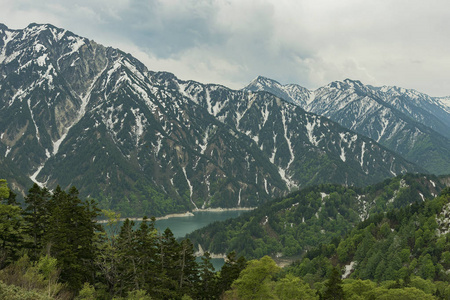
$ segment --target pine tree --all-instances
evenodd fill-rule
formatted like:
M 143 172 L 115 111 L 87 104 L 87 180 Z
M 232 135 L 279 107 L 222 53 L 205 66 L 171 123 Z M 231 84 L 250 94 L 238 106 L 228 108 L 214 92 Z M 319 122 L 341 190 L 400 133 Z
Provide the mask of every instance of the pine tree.
M 133 228 L 135 223 L 127 218 L 122 225 L 117 241 L 116 249 L 117 257 L 117 264 L 118 276 L 116 289 L 119 296 L 123 297 L 129 292 L 135 289 L 139 289 L 139 283 L 137 279 L 137 263 L 136 240 L 136 235 Z
M 331 271 L 331 273 L 328 281 L 325 285 L 326 288 L 322 299 L 327 300 L 331 299 L 332 300 L 337 300 L 344 299 L 344 294 L 342 286 L 342 282 L 341 275 L 339 271 L 335 266 Z
M 155 228 L 155 218 L 152 218 L 150 222 L 148 221 L 147 217 L 144 217 L 136 233 L 136 240 L 137 266 L 138 278 L 140 289 L 150 292 L 157 282 L 156 278 L 159 276 L 157 257 L 158 251 L 157 231 Z
M 67 282 L 70 289 L 77 292 L 85 282 L 92 282 L 94 275 L 94 262 L 97 252 L 95 240 L 95 232 L 102 228 L 95 222 L 99 212 L 94 201 L 81 201 L 78 197 L 78 190 L 73 186 L 67 194 L 58 186 L 48 204 L 50 218 L 48 228 L 43 238 L 48 248 L 49 254 L 57 259 L 61 272 L 60 278 L 63 282 Z
M 198 264 L 197 264 L 193 246 L 189 239 L 186 239 L 181 242 L 180 253 L 180 259 L 179 282 L 179 288 L 182 294 L 183 295 L 192 293 L 195 289 L 199 282 L 198 269 Z
M 174 237 L 173 234 L 168 227 L 160 238 L 159 247 L 159 259 L 160 277 L 157 279 L 161 280 L 157 286 L 158 298 L 181 298 L 182 295 L 179 294 L 180 262 L 180 246 Z
M 48 190 L 45 188 L 42 189 L 35 183 L 31 189 L 29 190 L 28 194 L 25 198 L 25 204 L 27 205 L 24 211 L 24 218 L 26 222 L 25 229 L 25 233 L 29 235 L 32 239 L 31 252 L 31 259 L 37 260 L 39 256 L 39 253 L 42 249 L 42 238 L 48 225 L 49 214 L 47 204 L 51 196 Z
M 8 264 L 18 259 L 20 250 L 23 246 L 23 220 L 21 214 L 22 212 L 20 207 L 11 205 L 0 204 L 0 269 L 4 268 Z
M 230 289 L 232 284 L 239 276 L 242 270 L 246 268 L 247 262 L 243 256 L 236 259 L 236 253 L 233 251 L 228 254 L 219 276 L 216 291 L 216 295 L 218 299 L 222 293 Z
M 214 272 L 215 271 L 214 267 L 211 262 L 211 257 L 209 252 L 205 252 L 201 258 L 201 262 L 199 264 L 199 269 L 200 283 L 198 286 L 197 299 L 216 299 L 216 295 L 215 290 L 217 283 L 217 278 Z

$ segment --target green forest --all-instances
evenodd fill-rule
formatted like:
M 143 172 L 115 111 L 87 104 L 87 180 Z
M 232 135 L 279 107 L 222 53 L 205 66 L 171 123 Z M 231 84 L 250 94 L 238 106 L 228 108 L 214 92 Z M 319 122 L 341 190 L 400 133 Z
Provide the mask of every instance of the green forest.
M 338 239 L 346 234 L 359 223 L 369 216 L 423 201 L 423 199 L 432 199 L 441 192 L 445 186 L 437 176 L 407 174 L 386 180 L 380 183 L 362 188 L 332 184 L 323 184 L 305 188 L 282 198 L 275 199 L 262 205 L 257 209 L 234 219 L 213 223 L 188 235 L 194 245 L 200 244 L 212 253 L 225 253 L 233 251 L 248 258 L 260 258 L 265 255 L 289 257 L 301 254 L 322 243 Z
M 196 260 L 194 247 L 189 239 L 176 240 L 169 229 L 159 233 L 154 227 L 155 218 L 145 219 L 138 226 L 129 220 L 119 224 L 120 215 L 111 211 L 100 211 L 94 199 L 81 200 L 75 187 L 65 191 L 58 187 L 52 192 L 35 184 L 28 192 L 22 205 L 16 201 L 16 195 L 9 189 L 6 180 L 0 180 L 0 299 L 302 299 L 450 299 L 450 244 L 449 240 L 450 188 L 443 188 L 439 196 L 419 201 L 406 201 L 403 205 L 391 199 L 388 188 L 398 195 L 400 187 L 420 181 L 419 176 L 383 182 L 368 189 L 379 196 L 385 191 L 387 201 L 380 206 L 374 205 L 373 210 L 363 222 L 355 222 L 325 239 L 310 241 L 306 252 L 298 245 L 293 254 L 303 253 L 301 258 L 286 268 L 279 268 L 273 258 L 267 255 L 244 256 L 230 250 L 222 270 L 215 270 L 210 261 L 210 255 L 207 251 L 200 260 Z M 308 200 L 307 196 L 316 192 L 314 187 L 285 197 L 280 201 Z M 342 197 L 333 201 L 335 209 L 345 206 L 346 198 Z M 343 208 L 337 212 L 331 210 L 327 214 L 346 214 L 351 218 L 352 212 Z M 329 185 L 340 196 L 339 186 Z M 108 220 L 104 225 L 98 222 L 99 218 Z M 427 191 L 420 185 L 416 185 L 423 193 Z M 250 235 L 241 238 L 258 240 Z M 351 194 L 353 189 L 341 188 Z M 299 242 L 294 235 L 291 240 Z M 405 200 L 408 194 L 404 189 Z M 354 190 L 360 194 L 363 190 Z

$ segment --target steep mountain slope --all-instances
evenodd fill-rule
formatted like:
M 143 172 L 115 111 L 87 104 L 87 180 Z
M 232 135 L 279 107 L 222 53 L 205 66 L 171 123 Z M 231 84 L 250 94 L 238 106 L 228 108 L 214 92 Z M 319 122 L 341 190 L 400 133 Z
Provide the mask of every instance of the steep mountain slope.
M 11 160 L 7 158 L 2 158 L 0 161 L 0 179 L 8 179 L 8 185 L 12 191 L 16 193 L 16 200 L 21 201 L 25 195 L 25 191 L 27 191 L 33 184 L 32 180 L 19 170 L 15 164 Z
M 242 215 L 237 218 L 211 224 L 188 235 L 195 246 L 201 245 L 202 249 L 214 253 L 226 253 L 234 251 L 249 258 L 258 258 L 265 255 L 282 256 L 298 256 L 308 251 L 322 243 L 328 243 L 332 240 L 341 237 L 351 230 L 358 223 L 367 219 L 374 214 L 383 213 L 392 209 L 408 206 L 415 202 L 421 203 L 426 199 L 434 198 L 445 188 L 444 179 L 433 176 L 423 176 L 407 174 L 393 178 L 366 188 L 358 188 L 327 184 L 309 187 L 280 198 L 268 202 L 255 210 Z
M 258 201 L 268 199 L 269 195 L 265 194 L 249 203 L 248 196 L 258 192 L 251 182 L 245 182 L 249 174 L 265 177 L 272 187 L 271 196 L 285 191 L 286 187 L 266 158 L 258 153 L 254 158 L 251 140 L 230 130 L 200 107 L 193 105 L 180 95 L 171 94 L 164 85 L 160 86 L 151 84 L 145 67 L 135 59 L 117 50 L 101 46 L 49 25 L 32 25 L 22 31 L 5 31 L 4 37 L 1 92 L 3 100 L 1 110 L 2 141 L 5 146 L 5 156 L 11 157 L 21 170 L 32 178 L 53 187 L 59 183 L 65 187 L 73 184 L 79 187 L 83 194 L 101 198 L 107 206 L 117 207 L 117 200 L 123 198 L 120 208 L 123 212 L 142 211 L 156 215 L 173 211 L 187 210 L 207 204 L 206 200 L 225 207 L 238 205 L 238 192 L 241 185 L 246 187 L 240 195 L 245 200 L 241 205 L 256 205 Z M 210 136 L 208 145 L 202 144 L 205 136 Z M 132 199 L 131 211 L 128 197 Z M 234 201 L 223 202 L 226 198 Z
M 376 182 L 375 178 L 381 178 L 387 174 L 394 175 L 406 171 L 399 166 L 407 164 L 405 160 L 397 161 L 390 154 L 370 140 L 348 131 L 325 118 L 306 112 L 298 106 L 281 100 L 268 94 L 254 93 L 249 93 L 242 91 L 233 91 L 219 86 L 211 85 L 203 86 L 194 82 L 177 82 L 181 90 L 201 105 L 207 108 L 211 114 L 226 124 L 250 137 L 277 168 L 282 178 L 290 188 L 325 182 L 331 182 L 362 185 Z
M 293 85 L 284 86 L 267 78 L 258 77 L 244 89 L 256 91 L 268 91 L 299 105 L 308 111 L 328 117 L 347 128 L 369 137 L 401 155 L 405 158 L 436 174 L 446 174 L 450 168 L 450 115 L 439 101 L 426 95 L 415 91 L 389 87 L 377 88 L 366 86 L 358 81 L 346 80 L 342 82 L 333 82 L 314 91 L 308 91 L 301 88 L 304 93 L 298 94 L 288 94 Z
M 449 113 L 450 113 L 450 96 L 446 96 L 448 97 L 438 97 L 434 98 L 443 108 L 443 109 Z
M 102 207 L 119 210 L 125 215 L 141 214 L 156 215 L 205 207 L 257 206 L 274 196 L 279 196 L 296 187 L 323 182 L 331 182 L 362 185 L 401 173 L 422 170 L 369 139 L 359 136 L 324 118 L 305 112 L 297 105 L 283 101 L 271 94 L 231 90 L 221 86 L 181 81 L 171 74 L 151 72 L 135 58 L 116 49 L 108 48 L 53 26 L 32 24 L 23 30 L 10 30 L 3 25 L 0 29 L 0 151 L 31 179 L 52 188 L 59 184 L 65 188 L 71 185 L 77 186 L 83 197 L 88 195 L 98 199 Z
M 450 138 L 450 114 L 443 103 L 438 98 L 434 98 L 414 90 L 388 86 L 384 86 L 380 88 L 371 87 L 373 90 L 378 91 L 378 95 L 386 102 L 409 117 L 431 128 L 445 137 Z

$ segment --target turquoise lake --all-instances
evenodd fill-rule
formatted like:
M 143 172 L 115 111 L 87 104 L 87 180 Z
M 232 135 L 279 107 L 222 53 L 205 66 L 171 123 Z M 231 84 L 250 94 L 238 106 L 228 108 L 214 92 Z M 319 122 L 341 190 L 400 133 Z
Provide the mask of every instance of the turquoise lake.
M 177 238 L 183 238 L 187 234 L 204 227 L 211 223 L 218 221 L 223 221 L 228 219 L 237 217 L 247 212 L 248 211 L 241 210 L 239 211 L 236 210 L 232 211 L 201 211 L 193 212 L 193 216 L 173 217 L 156 221 L 155 226 L 159 232 L 163 232 L 166 228 L 170 228 L 176 239 Z M 224 263 L 224 259 L 220 258 L 212 258 L 211 261 L 216 271 L 220 270 L 220 269 Z M 140 221 L 135 221 L 136 226 L 139 226 Z M 197 259 L 200 261 L 200 258 Z
M 160 231 L 163 232 L 166 228 L 170 228 L 176 238 L 182 238 L 187 234 L 206 226 L 211 223 L 237 217 L 246 212 L 247 211 L 199 211 L 197 212 L 193 212 L 194 216 L 179 217 L 175 217 L 156 221 L 155 227 Z M 224 263 L 224 259 L 220 258 L 214 258 L 210 260 L 216 271 L 220 270 Z M 196 260 L 200 261 L 200 257 Z
M 200 211 L 196 212 L 193 212 L 193 216 L 178 217 L 174 217 L 167 219 L 157 220 L 155 225 L 159 232 L 163 232 L 166 228 L 170 228 L 175 237 L 178 238 L 184 237 L 187 234 L 204 227 L 211 223 L 237 217 L 246 212 L 247 211 L 218 211 L 220 212 L 212 211 Z

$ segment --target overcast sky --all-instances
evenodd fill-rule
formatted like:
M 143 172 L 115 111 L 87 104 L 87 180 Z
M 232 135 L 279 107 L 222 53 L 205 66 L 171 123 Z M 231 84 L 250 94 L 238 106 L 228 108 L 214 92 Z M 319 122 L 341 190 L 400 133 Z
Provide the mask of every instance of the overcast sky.
M 0 0 L 0 22 L 13 29 L 25 28 L 29 23 L 49 23 L 63 28 L 107 46 L 119 48 L 132 54 L 146 64 L 150 70 L 171 72 L 181 79 L 191 79 L 206 83 L 219 83 L 235 89 L 242 88 L 259 74 L 276 80 L 283 84 L 294 83 L 313 89 L 336 80 L 355 79 L 374 86 L 393 85 L 410 88 L 436 96 L 450 95 L 450 1 L 446 0 L 369 0 L 140 0 Z

